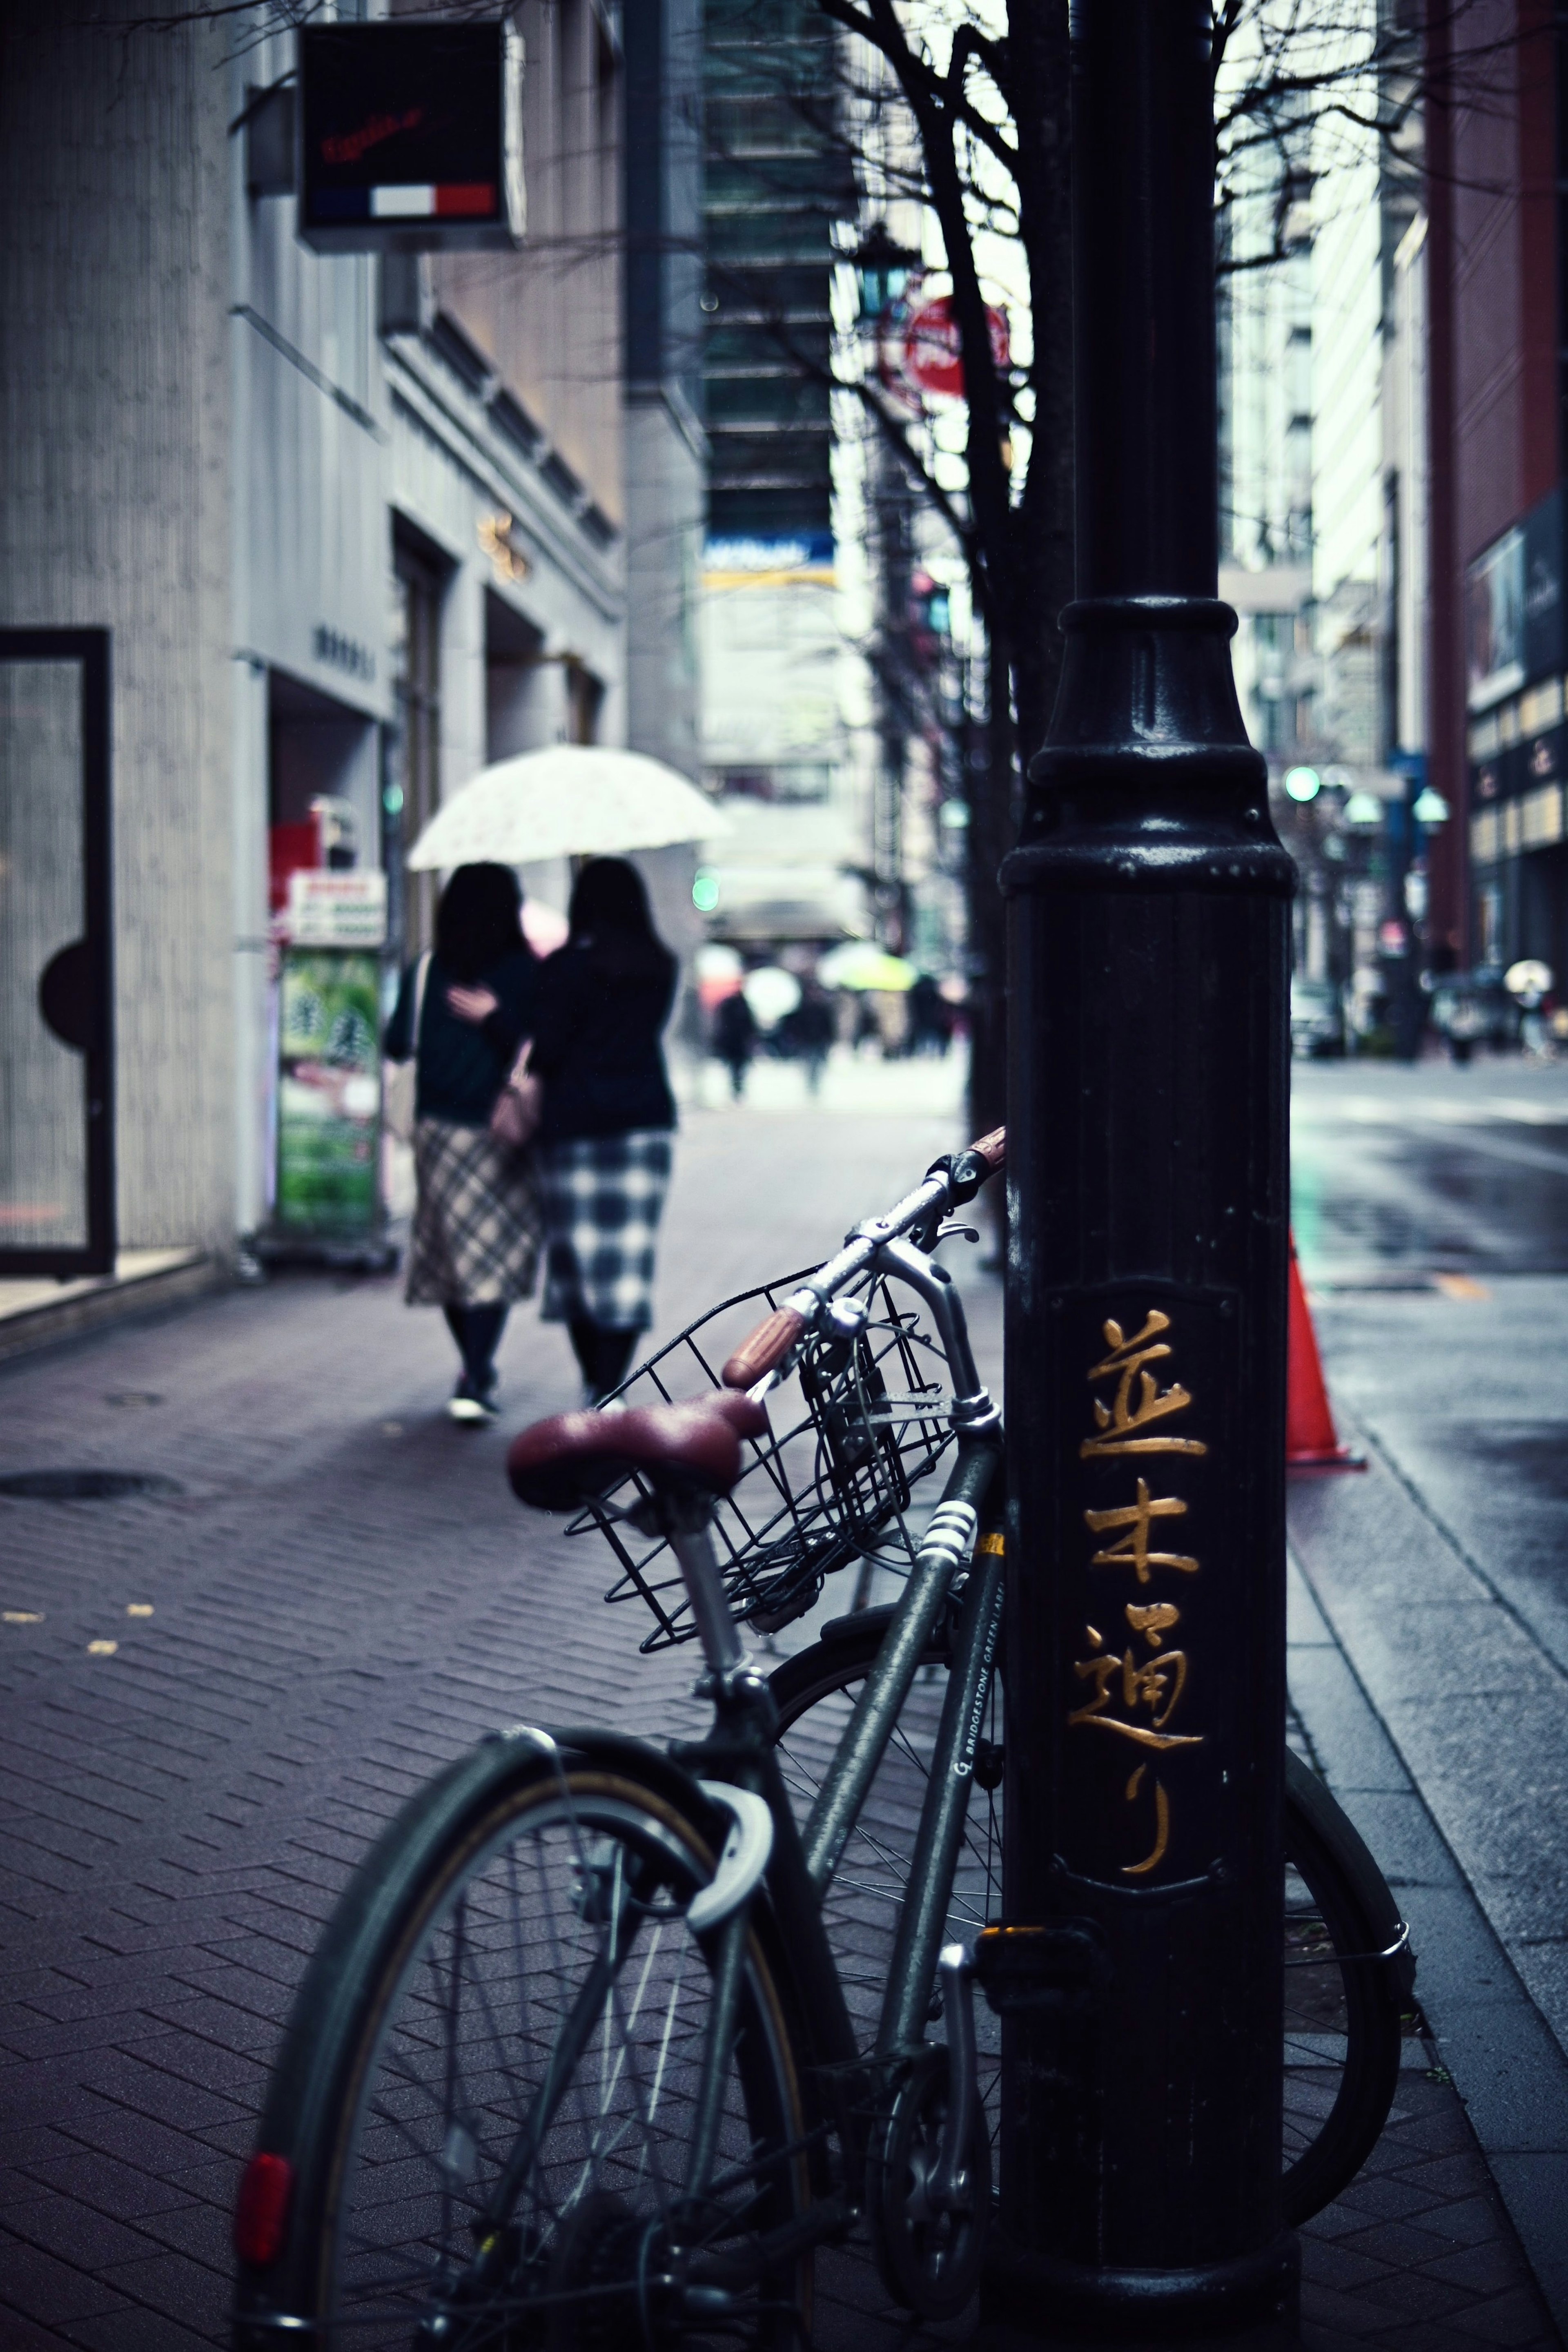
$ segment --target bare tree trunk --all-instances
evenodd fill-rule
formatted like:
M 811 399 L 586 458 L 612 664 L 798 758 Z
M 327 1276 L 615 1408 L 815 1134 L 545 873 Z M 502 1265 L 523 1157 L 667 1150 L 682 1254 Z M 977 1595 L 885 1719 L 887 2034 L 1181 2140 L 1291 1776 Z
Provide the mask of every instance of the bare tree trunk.
M 988 661 L 985 745 L 977 765 L 970 766 L 968 785 L 967 887 L 970 1054 L 968 1107 L 971 1133 L 977 1137 L 1006 1122 L 1006 952 L 1004 910 L 998 880 L 998 869 L 1015 835 L 1012 809 L 1013 746 L 1007 660 L 994 647 Z

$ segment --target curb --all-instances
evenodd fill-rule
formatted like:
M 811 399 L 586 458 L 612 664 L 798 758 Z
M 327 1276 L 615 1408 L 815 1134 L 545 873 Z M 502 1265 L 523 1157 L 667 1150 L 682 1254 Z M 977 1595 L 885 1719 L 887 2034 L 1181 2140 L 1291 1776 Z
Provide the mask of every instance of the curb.
M 1416 1995 L 1552 2317 L 1568 2340 L 1568 2058 L 1531 1998 L 1458 1864 L 1359 1674 L 1334 1620 L 1333 1603 L 1294 1538 L 1290 1545 L 1291 1622 L 1288 1672 L 1291 1697 L 1333 1790 L 1371 1848 L 1410 1923 L 1417 1961 Z

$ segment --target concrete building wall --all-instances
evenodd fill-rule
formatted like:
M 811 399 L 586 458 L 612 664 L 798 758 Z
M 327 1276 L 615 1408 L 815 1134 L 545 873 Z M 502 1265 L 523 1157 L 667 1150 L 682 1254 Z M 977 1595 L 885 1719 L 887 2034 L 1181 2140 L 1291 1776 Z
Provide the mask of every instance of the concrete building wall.
M 5 489 L 0 503 L 0 621 L 8 625 L 105 625 L 113 631 L 113 797 L 120 1236 L 123 1246 L 231 1243 L 234 1228 L 234 1023 L 231 770 L 228 236 L 226 92 L 221 26 L 132 31 L 132 0 L 110 0 L 87 24 L 43 8 L 5 10 L 0 63 L 0 333 Z
M 1557 295 L 1552 212 L 1554 164 L 1552 58 L 1542 15 L 1523 0 L 1479 0 L 1457 20 L 1452 210 L 1457 523 L 1461 563 L 1468 562 L 1551 488 L 1560 471 L 1556 390 Z
M 610 13 L 589 0 L 524 0 L 517 18 L 525 47 L 524 152 L 528 197 L 527 266 L 507 265 L 487 255 L 441 257 L 434 268 L 436 298 L 473 336 L 612 522 L 623 520 L 621 388 L 620 65 L 610 37 Z
M 660 391 L 629 400 L 626 419 L 628 675 L 629 741 L 633 748 L 664 761 L 695 781 L 700 776 L 698 605 L 706 475 L 700 432 Z
M 1312 444 L 1313 588 L 1322 604 L 1353 583 L 1375 590 L 1382 522 L 1383 417 L 1381 394 L 1381 226 L 1376 152 L 1369 140 L 1364 152 L 1335 172 L 1325 184 L 1326 200 L 1314 234 L 1312 262 Z

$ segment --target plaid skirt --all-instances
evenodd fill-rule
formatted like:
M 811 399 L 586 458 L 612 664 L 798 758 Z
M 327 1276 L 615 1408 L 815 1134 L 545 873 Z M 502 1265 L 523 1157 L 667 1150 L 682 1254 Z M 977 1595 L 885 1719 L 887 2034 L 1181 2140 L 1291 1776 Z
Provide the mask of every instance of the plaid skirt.
M 414 1145 L 417 1201 L 412 1233 L 405 1296 L 408 1303 L 449 1306 L 501 1305 L 528 1297 L 534 1287 L 542 1223 L 534 1158 L 498 1147 L 486 1129 L 465 1128 L 426 1117 L 416 1123 Z
M 570 1140 L 543 1147 L 538 1156 L 548 1242 L 542 1319 L 559 1322 L 584 1318 L 604 1328 L 640 1330 L 651 1325 L 655 1239 L 671 1168 L 672 1139 L 668 1130 L 637 1130 L 617 1136 Z

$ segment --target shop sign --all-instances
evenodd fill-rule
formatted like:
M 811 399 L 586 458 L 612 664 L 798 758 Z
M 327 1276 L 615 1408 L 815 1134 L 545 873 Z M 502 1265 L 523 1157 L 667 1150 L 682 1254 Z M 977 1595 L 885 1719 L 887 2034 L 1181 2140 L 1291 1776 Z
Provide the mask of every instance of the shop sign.
M 1525 542 L 1523 530 L 1516 527 L 1506 533 L 1469 567 L 1467 574 L 1466 615 L 1468 702 L 1471 709 L 1483 711 L 1525 683 L 1524 638 Z
M 342 871 L 296 869 L 288 877 L 288 898 L 285 923 L 288 939 L 296 946 L 380 949 L 386 937 L 387 885 L 385 873 L 371 870 Z
M 835 576 L 835 543 L 831 532 L 789 532 L 708 537 L 705 546 L 703 584 L 707 590 L 805 585 L 832 585 Z
M 277 1160 L 274 1223 L 281 1231 L 343 1235 L 369 1233 L 380 1224 L 379 1149 L 381 1109 L 379 1003 L 380 961 L 375 953 L 290 950 L 282 956 L 279 982 Z
M 1467 571 L 1466 615 L 1468 701 L 1471 711 L 1485 711 L 1523 687 L 1561 675 L 1564 666 L 1563 508 L 1560 486 L 1531 509 L 1521 524 L 1503 533 Z
M 1524 521 L 1524 660 L 1527 683 L 1562 672 L 1564 666 L 1564 635 L 1563 623 L 1563 531 L 1562 492 L 1559 485 L 1529 513 Z
M 524 234 L 521 38 L 508 18 L 484 23 L 374 22 L 306 26 L 299 30 L 300 131 L 299 236 L 321 253 L 515 248 Z

